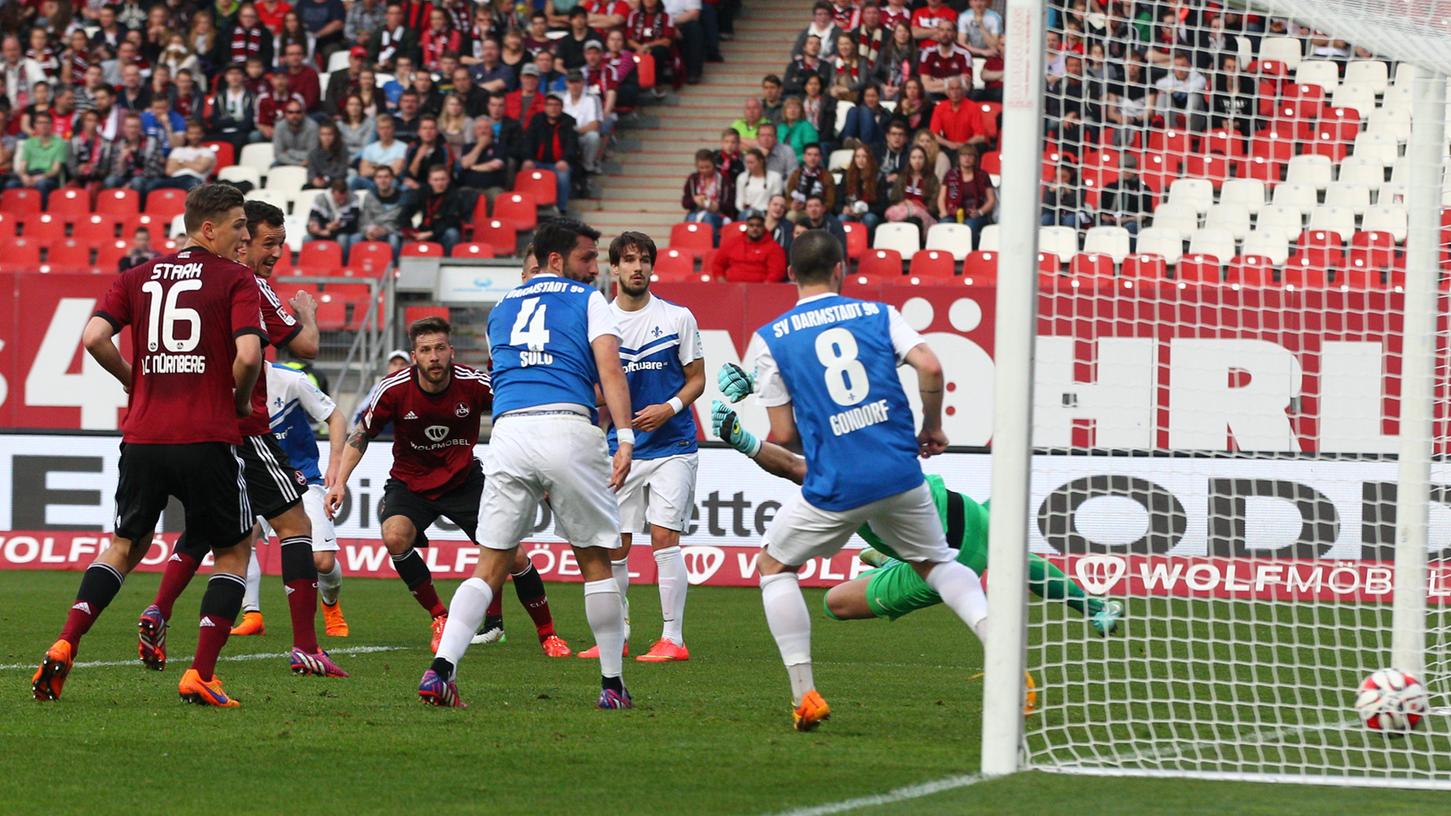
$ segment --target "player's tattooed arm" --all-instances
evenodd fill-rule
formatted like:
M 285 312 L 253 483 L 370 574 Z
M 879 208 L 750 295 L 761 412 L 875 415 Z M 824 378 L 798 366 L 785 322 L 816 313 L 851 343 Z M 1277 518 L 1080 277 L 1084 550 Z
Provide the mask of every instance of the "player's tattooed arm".
M 920 455 L 924 458 L 943 453 L 949 441 L 942 427 L 942 408 L 944 375 L 939 359 L 926 343 L 922 343 L 909 350 L 904 361 L 917 372 L 922 406 L 922 429 L 918 436 Z
M 349 446 L 361 452 L 366 450 L 370 441 L 368 436 L 360 424 L 351 431 L 346 442 Z

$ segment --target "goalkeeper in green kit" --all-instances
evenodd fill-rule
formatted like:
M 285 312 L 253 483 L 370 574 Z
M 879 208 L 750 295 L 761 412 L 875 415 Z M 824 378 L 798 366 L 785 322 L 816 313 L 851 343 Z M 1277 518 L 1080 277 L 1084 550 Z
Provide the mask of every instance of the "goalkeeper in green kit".
M 872 547 L 862 551 L 861 559 L 877 568 L 829 589 L 825 599 L 825 614 L 836 620 L 883 618 L 894 620 L 909 613 L 941 603 L 941 598 L 908 564 L 893 557 L 892 544 L 878 537 L 867 524 L 857 532 Z M 988 507 L 960 493 L 949 490 L 940 476 L 929 474 L 925 478 L 951 547 L 958 550 L 957 560 L 981 575 L 988 567 Z M 1049 561 L 1029 553 L 1029 590 L 1042 597 L 1061 601 L 1084 616 L 1102 637 L 1114 633 L 1125 612 L 1120 602 L 1089 597 L 1079 585 Z M 761 441 L 742 427 L 734 410 L 718 400 L 713 405 L 713 429 L 716 436 L 755 461 L 764 471 L 800 484 L 806 475 L 806 461 L 776 444 Z M 718 375 L 720 392 L 733 402 L 738 402 L 753 391 L 753 378 L 737 365 L 725 364 Z

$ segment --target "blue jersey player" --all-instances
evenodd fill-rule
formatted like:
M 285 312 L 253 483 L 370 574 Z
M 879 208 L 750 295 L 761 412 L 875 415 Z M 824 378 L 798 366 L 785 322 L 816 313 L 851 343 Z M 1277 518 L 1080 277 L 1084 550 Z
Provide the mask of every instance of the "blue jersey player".
M 652 295 L 649 285 L 657 248 L 647 234 L 625 231 L 612 242 L 609 252 L 610 268 L 620 290 L 611 307 L 621 332 L 621 357 L 636 415 L 628 421 L 616 421 L 616 425 L 633 428 L 637 435 L 631 474 L 619 494 L 622 548 L 616 552 L 611 568 L 623 598 L 629 581 L 628 555 L 634 534 L 648 532 L 656 565 L 663 623 L 661 636 L 639 662 L 672 662 L 690 659 L 683 637 L 683 621 L 688 579 L 679 539 L 692 515 L 698 466 L 697 441 L 698 428 L 690 406 L 705 390 L 705 365 L 696 321 L 690 310 Z M 612 450 L 617 447 L 616 430 L 609 431 Z M 588 650 L 581 657 L 597 657 L 597 650 Z M 629 632 L 627 603 L 626 641 Z
M 943 377 L 939 359 L 891 305 L 842 297 L 843 255 L 839 242 L 825 231 L 812 230 L 795 237 L 790 259 L 800 299 L 795 307 L 756 332 L 746 357 L 756 357 L 758 399 L 767 407 L 773 440 L 786 445 L 799 439 L 808 467 L 800 496 L 777 513 L 765 534 L 759 568 L 765 615 L 790 676 L 796 730 L 810 730 L 830 715 L 829 707 L 813 685 L 810 650 L 810 618 L 795 573 L 807 560 L 836 553 L 862 524 L 868 524 L 895 547 L 893 555 L 908 563 L 980 637 L 985 630 L 987 605 L 977 573 L 955 560 L 917 458 L 942 453 L 948 441 L 941 427 Z M 903 363 L 916 369 L 923 407 L 922 430 L 914 433 L 914 417 L 896 370 Z
M 491 351 L 494 422 L 476 533 L 481 555 L 473 576 L 460 586 L 449 605 L 450 612 L 433 662 L 420 681 L 419 696 L 432 705 L 461 706 L 454 678 L 456 667 L 510 570 L 518 544 L 532 528 L 540 502 L 548 495 L 558 534 L 572 544 L 584 580 L 585 614 L 601 652 L 601 692 L 596 705 L 607 710 L 631 707 L 621 676 L 624 621 L 622 600 L 611 574 L 610 554 L 620 546 L 618 508 L 614 493 L 629 477 L 635 440 L 633 429 L 621 429 L 612 462 L 597 420 L 596 387 L 601 390 L 611 417 L 632 417 L 628 384 L 620 364 L 620 335 L 604 296 L 590 284 L 597 273 L 599 232 L 573 219 L 559 219 L 539 226 L 533 244 L 540 272 L 504 296 L 489 314 L 487 332 Z

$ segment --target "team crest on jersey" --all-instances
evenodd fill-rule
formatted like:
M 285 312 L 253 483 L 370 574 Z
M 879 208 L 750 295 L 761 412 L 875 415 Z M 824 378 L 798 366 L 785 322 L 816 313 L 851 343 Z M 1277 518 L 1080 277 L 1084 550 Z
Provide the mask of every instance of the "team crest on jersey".
M 469 406 L 463 402 L 459 402 L 455 409 L 455 413 L 456 417 L 463 418 L 469 417 L 470 410 Z
M 426 428 L 424 432 L 428 439 L 434 442 L 439 442 L 448 437 L 450 429 L 444 425 L 433 425 Z
M 663 334 L 663 330 L 658 326 L 654 326 L 651 331 L 651 336 L 655 338 L 660 338 Z
M 307 484 L 307 479 L 301 471 L 293 470 L 294 479 L 298 484 L 300 486 L 306 488 Z

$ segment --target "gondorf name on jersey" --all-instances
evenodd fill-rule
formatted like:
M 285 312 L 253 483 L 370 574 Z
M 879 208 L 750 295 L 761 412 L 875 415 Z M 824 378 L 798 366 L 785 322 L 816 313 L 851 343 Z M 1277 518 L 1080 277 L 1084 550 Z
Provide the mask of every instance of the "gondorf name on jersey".
M 888 402 L 884 399 L 831 415 L 829 420 L 833 435 L 840 436 L 867 427 L 888 421 Z

